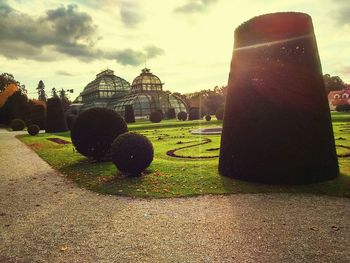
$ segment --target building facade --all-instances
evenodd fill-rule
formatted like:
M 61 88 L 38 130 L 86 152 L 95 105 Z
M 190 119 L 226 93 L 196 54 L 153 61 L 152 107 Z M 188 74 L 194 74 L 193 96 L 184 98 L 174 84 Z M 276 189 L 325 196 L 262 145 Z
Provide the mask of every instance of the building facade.
M 163 84 L 159 78 L 151 72 L 147 67 L 141 70 L 141 74 L 134 79 L 131 86 L 127 81 L 117 76 L 115 76 L 113 71 L 108 69 L 96 75 L 96 79 L 92 81 L 85 87 L 83 91 L 74 102 L 81 105 L 80 110 L 84 110 L 95 107 L 106 107 L 114 110 L 124 117 L 125 105 L 131 105 L 134 110 L 135 118 L 147 118 L 154 111 L 161 111 L 165 116 L 169 108 L 174 108 L 176 114 L 181 111 L 187 111 L 187 104 L 181 99 L 167 91 L 163 91 Z

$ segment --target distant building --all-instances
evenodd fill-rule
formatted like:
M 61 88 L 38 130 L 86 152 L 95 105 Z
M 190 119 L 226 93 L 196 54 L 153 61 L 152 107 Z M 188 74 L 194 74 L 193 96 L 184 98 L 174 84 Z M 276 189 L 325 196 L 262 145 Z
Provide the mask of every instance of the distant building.
M 168 91 L 163 91 L 163 84 L 158 77 L 150 72 L 150 69 L 144 68 L 139 76 L 134 79 L 131 86 L 127 81 L 117 76 L 115 76 L 113 71 L 108 69 L 96 75 L 96 79 L 92 81 L 86 86 L 81 94 L 76 99 L 73 104 L 82 105 L 79 110 L 84 110 L 95 107 L 106 107 L 114 110 L 123 116 L 124 116 L 125 106 L 132 104 L 136 118 L 146 118 L 154 111 L 162 111 L 165 115 L 169 109 L 174 107 L 176 114 L 181 111 L 187 111 L 187 105 L 182 99 L 172 94 Z
M 346 88 L 348 89 L 345 89 L 337 91 L 333 91 L 329 92 L 328 97 L 328 99 L 330 110 L 335 110 L 336 106 L 346 104 L 350 104 L 350 88 Z

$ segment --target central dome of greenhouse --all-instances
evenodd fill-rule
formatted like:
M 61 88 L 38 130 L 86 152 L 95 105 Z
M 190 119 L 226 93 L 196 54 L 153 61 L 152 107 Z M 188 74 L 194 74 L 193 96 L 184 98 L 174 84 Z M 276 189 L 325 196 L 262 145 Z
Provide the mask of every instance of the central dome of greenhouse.
M 155 111 L 161 111 L 165 117 L 170 108 L 174 109 L 176 114 L 181 111 L 187 111 L 187 104 L 180 98 L 168 91 L 163 91 L 163 84 L 159 77 L 153 74 L 148 68 L 143 68 L 141 72 L 132 82 L 131 89 L 129 82 L 119 77 L 115 76 L 113 70 L 106 70 L 96 75 L 96 79 L 88 84 L 80 95 L 82 105 L 81 110 L 85 110 L 94 107 L 107 107 L 117 112 L 122 116 L 124 116 L 126 106 L 132 106 L 136 118 L 148 118 L 151 113 Z

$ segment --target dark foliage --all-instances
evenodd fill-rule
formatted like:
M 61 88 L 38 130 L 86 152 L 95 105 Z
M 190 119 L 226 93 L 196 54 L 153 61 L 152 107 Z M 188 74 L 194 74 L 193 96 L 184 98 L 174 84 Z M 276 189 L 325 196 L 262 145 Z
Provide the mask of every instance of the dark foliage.
M 184 111 L 180 111 L 177 116 L 178 120 L 183 121 L 187 120 L 188 114 Z
M 138 175 L 150 165 L 153 159 L 154 152 L 152 144 L 148 139 L 148 138 L 140 134 L 127 132 L 121 135 L 116 138 L 112 144 L 111 148 L 112 156 L 112 160 L 114 164 L 115 164 L 119 171 L 132 175 Z
M 342 105 L 337 105 L 335 109 L 336 111 L 341 112 L 346 112 L 350 111 L 350 104 L 340 104 Z
M 210 115 L 206 115 L 205 118 L 206 121 L 210 121 L 211 120 L 211 116 Z
M 35 124 L 39 126 L 40 130 L 44 130 L 45 129 L 46 117 L 46 109 L 44 105 L 38 104 L 33 104 L 31 107 L 31 113 L 30 122 L 31 124 Z
M 164 117 L 164 114 L 162 110 L 160 109 L 155 110 L 161 114 L 161 119 L 165 118 Z
M 72 129 L 75 123 L 78 116 L 79 115 L 70 114 L 66 114 L 65 116 L 67 125 L 69 130 L 73 130 Z
M 215 113 L 215 115 L 218 121 L 219 120 L 223 120 L 224 114 L 224 107 L 221 107 L 217 109 Z
M 10 125 L 13 131 L 19 131 L 23 130 L 26 126 L 24 121 L 20 119 L 14 119 L 12 120 Z
M 110 157 L 110 147 L 115 138 L 121 134 L 128 131 L 126 122 L 124 120 L 120 115 L 111 109 L 103 108 L 91 108 L 81 113 L 78 117 L 71 131 L 71 136 L 72 142 L 78 152 L 85 156 L 90 157 L 98 161 L 100 161 L 106 158 Z
M 155 111 L 151 113 L 149 117 L 150 121 L 154 123 L 158 123 L 161 122 L 162 118 L 162 114 L 158 111 Z
M 40 130 L 39 126 L 35 124 L 31 124 L 33 125 L 29 125 L 27 130 L 30 135 L 34 136 L 38 134 Z
M 30 105 L 27 96 L 23 94 L 21 90 L 18 90 L 9 97 L 3 107 L 0 108 L 0 123 L 2 123 L 9 124 L 11 120 L 18 118 L 27 121 L 30 117 Z
M 274 13 L 253 18 L 236 29 L 235 34 L 234 47 L 228 84 L 221 142 L 219 164 L 219 171 L 221 175 L 249 181 L 277 184 L 301 184 L 317 182 L 333 179 L 338 176 L 339 171 L 330 114 L 311 17 L 302 13 Z M 256 44 L 257 48 L 243 48 Z M 260 44 L 274 42 L 273 46 Z M 279 41 L 285 39 L 293 39 L 293 41 Z
M 188 117 L 189 120 L 198 120 L 202 118 L 202 113 L 200 109 L 195 107 L 194 107 L 190 109 Z
M 175 119 L 176 117 L 175 109 L 173 108 L 169 108 L 166 115 L 168 119 Z
M 66 121 L 64 115 L 61 103 L 61 100 L 58 98 L 51 98 L 47 100 L 47 106 L 46 127 L 46 132 L 49 133 L 60 132 L 67 131 L 68 129 Z
M 132 105 L 126 105 L 125 108 L 124 118 L 127 123 L 135 123 L 135 119 L 134 110 Z

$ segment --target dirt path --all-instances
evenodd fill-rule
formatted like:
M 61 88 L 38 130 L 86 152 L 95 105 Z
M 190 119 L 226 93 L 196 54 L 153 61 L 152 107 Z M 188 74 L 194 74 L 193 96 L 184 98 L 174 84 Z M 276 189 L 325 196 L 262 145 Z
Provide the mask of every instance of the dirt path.
M 43 161 L 33 152 L 18 140 L 14 138 L 14 134 L 0 129 L 0 262 L 148 262 L 350 262 L 350 199 L 315 196 L 283 194 L 266 194 L 219 196 L 208 196 L 192 198 L 149 200 L 102 196 L 79 188 L 67 180 Z

